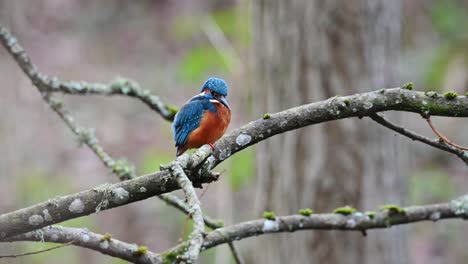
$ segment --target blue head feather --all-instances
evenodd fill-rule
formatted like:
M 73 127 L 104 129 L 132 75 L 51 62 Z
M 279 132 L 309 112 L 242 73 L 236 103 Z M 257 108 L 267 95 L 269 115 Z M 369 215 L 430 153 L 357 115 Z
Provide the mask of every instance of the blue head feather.
M 203 92 L 205 89 L 209 89 L 223 96 L 227 96 L 228 92 L 228 86 L 226 82 L 223 79 L 212 77 L 208 79 L 204 84 L 201 91 Z

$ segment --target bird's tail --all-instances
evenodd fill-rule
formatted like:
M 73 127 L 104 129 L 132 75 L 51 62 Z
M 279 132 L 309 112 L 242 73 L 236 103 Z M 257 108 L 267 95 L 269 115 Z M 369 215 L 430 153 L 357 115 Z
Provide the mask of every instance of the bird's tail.
M 187 148 L 185 145 L 184 147 L 180 146 L 176 146 L 176 156 L 179 156 L 183 154 L 187 149 Z

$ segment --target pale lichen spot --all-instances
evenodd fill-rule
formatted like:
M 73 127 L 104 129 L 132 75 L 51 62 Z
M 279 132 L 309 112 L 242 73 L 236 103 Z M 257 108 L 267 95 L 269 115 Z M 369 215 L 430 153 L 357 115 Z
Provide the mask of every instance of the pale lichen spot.
M 220 155 L 219 153 L 219 158 L 220 160 L 224 160 L 230 156 L 231 154 L 231 152 L 229 148 L 221 150 Z
M 28 221 L 30 225 L 36 226 L 42 224 L 44 221 L 43 217 L 40 215 L 33 215 L 29 217 Z
M 241 133 L 236 139 L 236 143 L 240 146 L 244 146 L 251 142 L 252 137 L 250 135 L 244 134 Z
M 130 195 L 128 191 L 121 187 L 119 187 L 113 190 L 112 191 L 112 199 L 111 197 L 112 202 L 116 203 L 117 204 L 122 204 L 128 201 L 130 197 Z
M 207 160 L 210 164 L 211 163 L 215 161 L 214 155 L 213 157 L 212 155 L 208 157 Z
M 139 190 L 139 192 L 143 193 L 147 191 L 148 190 L 144 187 L 141 187 Z
M 351 219 L 348 219 L 346 223 L 346 227 L 351 228 L 355 228 L 357 224 L 356 220 L 353 218 L 349 218 Z
M 52 216 L 49 214 L 48 209 L 44 209 L 43 212 L 45 221 L 52 221 Z
M 82 241 L 84 242 L 88 242 L 90 240 L 90 236 L 87 234 L 83 234 L 81 238 Z
M 103 240 L 105 241 L 100 242 L 99 247 L 103 249 L 107 249 L 109 246 L 109 242 L 107 240 Z
M 364 109 L 368 110 L 372 108 L 373 106 L 373 104 L 372 103 L 367 101 L 368 102 L 365 102 L 363 106 L 364 108 Z
M 429 103 L 427 101 L 423 100 L 422 103 L 423 105 L 427 105 Z
M 57 241 L 59 237 L 58 236 L 57 234 L 53 234 L 51 237 L 52 242 L 53 241 Z
M 84 205 L 80 198 L 76 198 L 69 206 L 68 208 L 70 212 L 75 213 L 82 213 L 84 210 Z
M 436 222 L 437 221 L 441 218 L 441 213 L 439 212 L 435 212 L 431 213 L 430 217 L 429 217 L 432 221 Z
M 468 216 L 468 195 L 465 195 L 451 201 L 451 208 L 455 215 L 463 215 Z
M 264 222 L 262 230 L 265 233 L 278 231 L 279 229 L 279 223 L 275 220 L 270 220 L 266 219 Z

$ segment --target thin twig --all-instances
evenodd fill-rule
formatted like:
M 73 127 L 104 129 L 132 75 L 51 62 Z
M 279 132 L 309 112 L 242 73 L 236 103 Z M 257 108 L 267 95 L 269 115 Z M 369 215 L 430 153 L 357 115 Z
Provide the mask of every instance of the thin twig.
M 450 140 L 435 128 L 435 126 L 433 125 L 431 120 L 429 116 L 426 120 L 432 130 L 441 140 L 447 144 L 452 146 L 458 149 L 468 151 L 468 147 L 465 147 L 457 144 Z
M 94 130 L 83 127 L 79 125 L 75 122 L 75 119 L 68 110 L 67 110 L 62 102 L 54 98 L 48 93 L 43 96 L 44 101 L 50 106 L 52 110 L 58 114 L 58 115 L 67 126 L 78 138 L 80 142 L 88 146 L 94 153 L 103 163 L 107 168 L 111 169 L 114 174 L 121 180 L 125 180 L 133 178 L 135 175 L 135 170 L 134 166 L 129 163 L 125 159 L 115 160 L 103 149 L 94 133 Z
M 239 250 L 237 248 L 232 241 L 228 243 L 229 247 L 231 251 L 236 264 L 241 264 L 245 263 L 241 255 L 240 254 Z
M 42 253 L 50 251 L 64 247 L 68 246 L 74 243 L 74 241 L 70 241 L 70 242 L 45 249 L 36 251 L 19 254 L 5 255 L 0 255 L 0 259 L 3 258 L 16 258 L 20 257 L 33 255 Z
M 442 143 L 438 140 L 430 139 L 415 132 L 405 128 L 397 125 L 389 121 L 383 117 L 377 114 L 374 114 L 369 116 L 372 120 L 392 130 L 413 140 L 415 140 L 431 146 L 445 151 L 454 154 L 464 161 L 468 166 L 468 152 L 459 149 L 447 144 Z

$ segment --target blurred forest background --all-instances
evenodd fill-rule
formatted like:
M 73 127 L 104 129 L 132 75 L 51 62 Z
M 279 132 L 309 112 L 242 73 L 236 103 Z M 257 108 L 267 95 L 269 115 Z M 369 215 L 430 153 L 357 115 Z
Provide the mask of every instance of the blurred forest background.
M 216 76 L 226 79 L 230 87 L 229 101 L 234 110 L 230 130 L 261 116 L 257 103 L 263 100 L 255 70 L 258 43 L 255 49 L 256 17 L 255 0 L 178 0 L 102 1 L 80 0 L 61 1 L 57 0 L 24 1 L 0 0 L 0 23 L 10 29 L 26 49 L 41 72 L 65 80 L 81 80 L 107 83 L 120 76 L 131 78 L 169 104 L 180 106 L 197 92 L 207 77 Z M 117 180 L 86 147 L 79 148 L 79 142 L 42 100 L 37 91 L 5 51 L 0 48 L 0 78 L 2 83 L 0 101 L 0 211 L 4 213 L 60 195 L 79 191 Z M 397 78 L 393 78 L 392 87 L 413 80 L 417 90 L 454 91 L 465 94 L 468 84 L 468 31 L 463 27 L 468 21 L 468 2 L 461 0 L 402 0 L 400 9 L 401 27 Z M 122 97 L 66 96 L 65 101 L 83 126 L 93 127 L 104 148 L 116 158 L 124 157 L 134 164 L 139 175 L 158 170 L 160 165 L 173 160 L 174 152 L 170 124 L 138 101 Z M 186 216 L 155 198 L 63 223 L 67 226 L 82 227 L 101 233 L 109 233 L 121 240 L 147 246 L 157 253 L 176 244 L 183 234 Z M 466 193 L 468 182 L 466 167 L 458 158 L 396 135 L 396 141 L 408 146 L 408 154 L 404 153 L 404 195 L 397 200 L 403 205 L 443 202 Z M 256 164 L 256 151 L 264 151 L 267 142 L 256 148 L 250 148 L 237 154 L 219 167 L 224 175 L 219 181 L 210 185 L 201 199 L 205 213 L 222 219 L 228 224 L 261 217 L 263 210 L 273 209 L 262 204 L 262 171 Z M 468 226 L 460 221 L 444 221 L 438 224 L 424 223 L 397 228 L 407 234 L 408 246 L 403 245 L 410 263 L 463 263 L 468 256 L 463 240 L 468 236 Z M 55 251 L 13 260 L 0 260 L 1 263 L 62 263 L 65 257 L 68 263 L 119 263 L 123 262 L 92 251 L 70 246 Z M 437 124 L 446 135 L 464 145 L 468 145 L 468 123 L 456 118 L 434 118 Z M 202 253 L 200 263 L 231 263 L 231 256 L 226 245 Z M 0 254 L 8 254 L 48 248 L 50 244 L 38 243 L 2 244 Z M 402 122 L 408 127 L 432 136 L 425 122 L 417 115 L 405 114 Z M 256 237 L 237 243 L 248 263 L 255 263 Z M 301 207 L 315 207 L 302 203 L 280 213 L 295 213 Z M 332 199 L 326 207 L 330 209 L 345 205 Z M 299 234 L 275 234 L 289 240 Z M 387 234 L 382 231 L 370 231 L 369 237 Z M 340 94 L 356 93 L 344 87 Z M 318 98 L 311 98 L 309 102 L 325 99 L 323 94 Z M 364 90 L 376 90 L 384 87 L 365 87 Z M 281 110 L 296 105 L 280 105 Z M 301 236 L 309 235 L 314 231 L 305 231 Z M 273 235 L 267 235 L 261 241 L 271 239 Z M 279 111 L 275 108 L 260 111 Z M 347 122 L 363 122 L 356 119 Z

